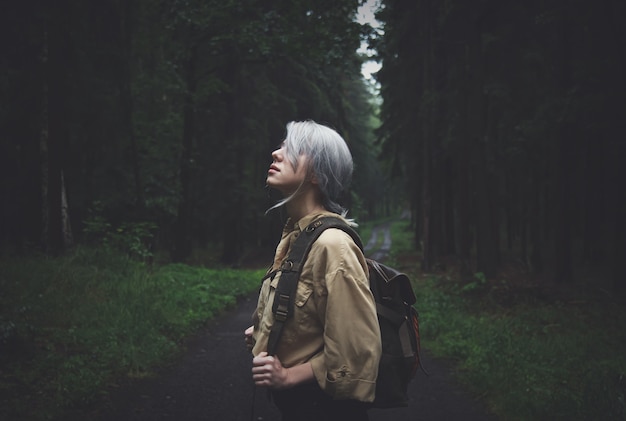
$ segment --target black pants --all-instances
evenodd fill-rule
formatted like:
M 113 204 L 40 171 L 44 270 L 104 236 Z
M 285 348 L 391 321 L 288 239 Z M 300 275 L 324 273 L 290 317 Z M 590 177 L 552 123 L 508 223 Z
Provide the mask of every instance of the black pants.
M 275 404 L 281 412 L 282 416 L 282 421 L 368 421 L 367 405 L 362 402 L 351 400 L 334 400 L 322 391 L 317 383 L 305 384 L 294 388 L 281 391 L 273 391 L 271 395 Z

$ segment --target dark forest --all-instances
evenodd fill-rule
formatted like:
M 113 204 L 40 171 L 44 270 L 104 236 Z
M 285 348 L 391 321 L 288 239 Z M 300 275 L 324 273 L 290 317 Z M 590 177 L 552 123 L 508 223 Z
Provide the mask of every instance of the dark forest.
M 219 338 L 205 330 L 212 320 L 256 293 L 286 218 L 282 211 L 265 212 L 280 198 L 264 186 L 272 152 L 282 141 L 288 121 L 310 119 L 333 127 L 345 138 L 354 156 L 355 172 L 344 202 L 364 238 L 384 226 L 392 240 L 388 263 L 409 274 L 416 291 L 422 341 L 428 356 L 442 361 L 489 413 L 507 420 L 576 419 L 626 419 L 626 223 L 626 25 L 624 0 L 379 0 L 371 25 L 357 19 L 365 0 L 23 0 L 0 4 L 0 389 L 0 419 L 94 419 L 95 412 L 127 405 L 133 414 L 148 401 L 136 385 L 182 356 L 191 337 L 232 343 L 219 360 L 203 350 L 190 370 L 205 388 L 174 383 L 173 390 L 185 399 L 154 399 L 160 405 L 178 404 L 189 420 L 192 409 L 202 416 L 222 408 L 226 420 L 248 411 L 249 356 L 237 331 Z M 431 400 L 432 383 L 419 379 L 433 411 L 460 408 L 453 392 Z M 427 415 L 427 405 L 409 408 L 411 419 L 454 419 Z M 373 79 L 363 78 L 362 64 L 373 61 L 381 66 Z M 224 376 L 225 385 L 205 380 Z
M 382 26 L 377 30 L 354 21 L 358 0 L 326 1 L 137 0 L 97 1 L 58 0 L 3 3 L 1 7 L 3 53 L 0 58 L 1 242 L 3 254 L 42 252 L 57 256 L 75 244 L 88 244 L 116 231 L 145 242 L 151 252 L 162 251 L 173 261 L 187 261 L 196 247 L 218 246 L 221 263 L 235 266 L 249 249 L 273 245 L 281 218 L 263 215 L 274 199 L 263 187 L 271 149 L 281 141 L 286 121 L 310 118 L 336 128 L 347 140 L 355 157 L 356 169 L 352 190 L 346 197 L 353 216 L 364 222 L 409 207 L 422 270 L 428 271 L 454 259 L 465 274 L 481 272 L 490 277 L 510 261 L 548 281 L 564 284 L 604 280 L 597 286 L 613 290 L 625 290 L 625 171 L 621 161 L 625 157 L 626 29 L 619 23 L 626 11 L 622 1 L 415 1 L 385 0 L 376 17 Z M 377 76 L 379 92 L 363 81 L 359 68 L 366 57 L 355 52 L 363 40 L 368 41 L 382 67 Z

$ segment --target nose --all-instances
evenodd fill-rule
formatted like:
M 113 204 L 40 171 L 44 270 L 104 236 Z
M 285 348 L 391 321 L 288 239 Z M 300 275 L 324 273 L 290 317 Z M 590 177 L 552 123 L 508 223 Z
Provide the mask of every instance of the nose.
M 271 154 L 272 157 L 274 161 L 279 161 L 282 157 L 282 148 L 281 148 L 274 150 Z

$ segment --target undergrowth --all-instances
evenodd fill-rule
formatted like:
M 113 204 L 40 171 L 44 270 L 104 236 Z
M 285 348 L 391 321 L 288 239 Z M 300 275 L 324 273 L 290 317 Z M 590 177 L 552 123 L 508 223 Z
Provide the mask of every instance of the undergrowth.
M 395 223 L 392 260 L 412 276 L 418 301 L 416 305 L 420 313 L 422 345 L 436 356 L 453 362 L 459 379 L 476 396 L 481 398 L 498 418 L 505 420 L 613 420 L 626 419 L 626 332 L 626 310 L 623 305 L 606 298 L 586 296 L 566 299 L 539 293 L 535 289 L 513 284 L 506 280 L 489 280 L 477 273 L 473 281 L 462 284 L 453 276 L 445 274 L 423 274 L 418 271 L 418 255 L 408 247 L 410 236 L 406 221 Z
M 454 359 L 457 363 L 459 376 L 478 395 L 483 396 L 493 411 L 504 419 L 519 420 L 578 419 L 625 419 L 624 399 L 626 388 L 626 343 L 624 339 L 623 327 L 626 320 L 625 310 L 614 304 L 585 301 L 568 303 L 560 301 L 546 302 L 531 296 L 510 307 L 500 307 L 491 294 L 470 297 L 455 285 L 441 286 L 442 281 L 433 277 L 416 284 L 419 292 L 418 306 L 422 315 L 424 345 L 436 355 Z
M 258 286 L 262 271 L 218 270 L 174 264 L 153 268 L 109 249 L 78 249 L 64 257 L 55 259 L 39 258 L 3 259 L 0 265 L 0 419 L 51 419 L 67 406 L 86 404 L 96 400 L 116 378 L 150 376 L 155 368 L 174 358 L 184 347 L 184 340 L 213 316 Z M 406 220 L 392 223 L 393 250 L 387 262 L 410 274 L 414 281 L 421 321 L 422 345 L 435 355 L 453 363 L 460 381 L 487 405 L 498 418 L 505 420 L 551 420 L 626 419 L 626 333 L 626 308 L 609 299 L 587 296 L 566 299 L 546 295 L 507 280 L 490 280 L 477 273 L 471 282 L 461 283 L 451 273 L 423 274 L 419 271 L 419 255 L 412 248 L 412 232 Z M 359 229 L 365 241 L 374 224 L 367 224 Z
M 91 249 L 81 248 L 61 258 L 13 258 L 0 261 L 0 408 L 0 419 L 49 419 L 67 406 L 86 404 L 98 398 L 116 378 L 150 376 L 154 368 L 167 362 L 179 353 L 186 337 L 199 329 L 206 321 L 235 302 L 238 296 L 249 293 L 258 285 L 263 271 L 221 269 L 217 270 L 172 263 L 155 269 L 106 248 Z

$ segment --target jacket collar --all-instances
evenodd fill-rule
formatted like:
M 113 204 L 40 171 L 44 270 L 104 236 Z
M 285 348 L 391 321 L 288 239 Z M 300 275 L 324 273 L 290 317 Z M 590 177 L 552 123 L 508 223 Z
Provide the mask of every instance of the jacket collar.
M 295 231 L 301 232 L 314 221 L 322 217 L 330 216 L 337 217 L 341 216 L 337 214 L 329 211 L 323 211 L 321 212 L 314 212 L 302 218 L 298 221 L 294 222 L 289 218 L 285 226 L 284 233 Z

